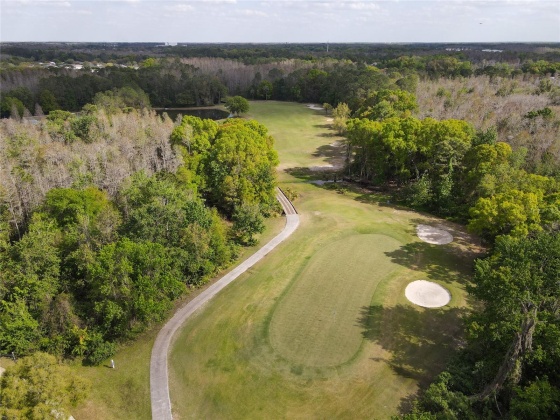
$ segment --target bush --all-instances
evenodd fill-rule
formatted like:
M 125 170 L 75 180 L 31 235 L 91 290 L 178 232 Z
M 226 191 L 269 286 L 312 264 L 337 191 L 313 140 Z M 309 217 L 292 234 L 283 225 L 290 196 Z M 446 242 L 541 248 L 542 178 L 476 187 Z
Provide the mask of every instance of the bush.
M 257 244 L 254 235 L 263 232 L 265 227 L 263 218 L 258 205 L 244 204 L 236 207 L 233 216 L 233 233 L 237 241 L 242 244 L 251 245 Z
M 415 207 L 421 207 L 426 205 L 431 202 L 433 194 L 432 189 L 431 181 L 425 173 L 420 179 L 416 181 L 411 183 L 406 187 L 405 192 L 405 200 L 408 205 Z
M 115 354 L 116 348 L 115 344 L 110 342 L 104 341 L 102 335 L 99 333 L 92 333 L 87 339 L 87 349 L 85 353 L 84 364 L 89 365 L 98 365 Z
M 286 187 L 286 188 L 282 190 L 285 196 L 292 202 L 296 200 L 299 196 L 299 193 L 295 191 L 291 188 L 290 187 Z

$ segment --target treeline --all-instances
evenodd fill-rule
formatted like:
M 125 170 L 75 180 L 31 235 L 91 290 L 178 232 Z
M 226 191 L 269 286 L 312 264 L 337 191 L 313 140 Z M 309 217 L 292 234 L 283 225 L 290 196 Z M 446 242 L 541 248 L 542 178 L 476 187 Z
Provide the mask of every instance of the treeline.
M 177 106 L 193 106 L 212 105 L 220 102 L 227 93 L 226 87 L 214 76 L 203 74 L 192 66 L 175 61 L 159 61 L 149 59 L 142 63 L 142 67 L 137 70 L 130 68 L 108 67 L 92 73 L 88 70 L 72 74 L 67 71 L 55 72 L 47 77 L 42 77 L 34 87 L 32 82 L 28 88 L 23 78 L 22 85 L 3 93 L 1 104 L 2 117 L 8 117 L 16 110 L 19 116 L 46 113 L 55 110 L 79 111 L 84 105 L 93 102 L 96 93 L 127 87 L 146 92 L 152 105 L 160 107 Z M 43 70 L 36 70 L 44 75 Z
M 401 194 L 409 204 L 428 209 L 439 214 L 469 222 L 470 229 L 490 240 L 501 234 L 526 235 L 531 231 L 541 230 L 543 226 L 554 228 L 559 226 L 560 184 L 556 178 L 529 173 L 523 169 L 525 154 L 523 148 L 515 151 L 506 143 L 498 142 L 495 129 L 476 132 L 469 123 L 459 120 L 417 119 L 410 114 L 416 107 L 413 95 L 403 91 L 384 91 L 376 92 L 354 114 L 361 117 L 348 120 L 346 127 L 348 157 L 347 174 L 361 181 L 367 181 L 379 184 L 393 182 L 404 187 Z
M 48 113 L 53 110 L 62 109 L 75 112 L 94 100 L 96 93 L 127 87 L 146 92 L 153 106 L 166 107 L 172 106 L 212 105 L 220 102 L 228 92 L 254 98 L 332 103 L 347 102 L 378 89 L 404 84 L 406 88 L 415 89 L 417 76 L 404 76 L 395 81 L 375 67 L 347 62 L 334 62 L 330 60 L 313 67 L 304 63 L 284 62 L 270 68 L 265 75 L 251 67 L 242 79 L 238 66 L 230 66 L 222 61 L 206 63 L 204 71 L 176 60 L 160 60 L 148 59 L 139 70 L 120 68 L 104 68 L 95 73 L 81 73 L 72 76 L 65 73 L 39 79 L 35 93 L 29 88 L 21 86 L 4 93 L 2 97 L 1 109 L 3 117 Z
M 374 93 L 356 109 L 341 105 L 333 110 L 334 124 L 347 136 L 347 157 L 346 176 L 357 181 L 391 186 L 402 201 L 412 206 L 466 222 L 469 230 L 483 237 L 490 250 L 489 256 L 476 262 L 473 282 L 466 287 L 480 305 L 464 318 L 466 342 L 445 370 L 418 398 L 411 414 L 402 417 L 409 419 L 545 418 L 555 418 L 560 412 L 560 239 L 560 188 L 558 164 L 552 172 L 555 176 L 544 176 L 529 172 L 525 164 L 526 149 L 514 149 L 506 143 L 497 141 L 497 130 L 493 127 L 478 131 L 465 121 L 414 117 L 417 107 L 413 95 L 403 91 L 383 90 Z M 551 110 L 526 115 L 529 119 L 551 114 Z
M 556 44 L 517 44 L 513 43 L 491 44 L 486 43 L 476 44 L 457 44 L 423 43 L 408 44 L 340 43 L 329 44 L 325 43 L 253 44 L 241 43 L 211 44 L 203 43 L 181 44 L 174 46 L 163 46 L 157 43 L 86 43 L 78 44 L 4 43 L 1 48 L 13 64 L 23 60 L 32 61 L 109 61 L 125 64 L 135 61 L 139 62 L 149 57 L 179 57 L 186 58 L 209 57 L 237 60 L 249 64 L 261 63 L 281 59 L 295 59 L 314 60 L 329 57 L 340 60 L 349 60 L 357 62 L 377 62 L 383 60 L 389 60 L 403 56 L 431 56 L 435 55 L 455 57 L 477 64 L 487 61 L 495 61 L 515 63 L 519 59 L 536 61 L 541 59 L 556 62 L 560 59 Z
M 525 164 L 527 170 L 544 175 L 555 176 L 560 165 L 560 87 L 550 79 L 530 76 L 511 78 L 484 76 L 478 76 L 465 79 L 457 79 L 423 80 L 419 82 L 417 92 L 419 107 L 418 116 L 439 119 L 459 119 L 468 121 L 478 130 L 486 130 L 492 127 L 496 128 L 499 139 L 511 145 L 514 150 L 525 149 L 527 153 Z
M 55 109 L 76 111 L 91 101 L 96 93 L 116 88 L 129 87 L 142 89 L 147 93 L 152 104 L 159 107 L 212 105 L 220 102 L 227 93 L 247 96 L 254 99 L 270 99 L 296 101 L 327 102 L 335 106 L 341 102 L 349 103 L 352 97 L 372 89 L 388 88 L 391 83 L 401 82 L 396 87 L 413 91 L 418 79 L 467 78 L 473 76 L 499 77 L 509 79 L 527 75 L 537 77 L 554 76 L 560 68 L 560 62 L 554 61 L 524 59 L 519 65 L 519 59 L 514 63 L 503 60 L 490 60 L 478 63 L 460 55 L 443 54 L 437 49 L 438 54 L 384 57 L 372 62 L 356 59 L 339 59 L 331 57 L 284 58 L 272 55 L 266 60 L 247 62 L 229 57 L 211 56 L 157 59 L 150 57 L 138 62 L 128 62 L 129 67 L 109 66 L 94 70 L 86 64 L 83 70 L 69 71 L 65 69 L 21 68 L 3 69 L 0 75 L 4 86 L 1 107 L 2 117 L 8 117 L 15 108 L 20 115 L 47 113 Z M 377 79 L 372 87 L 373 73 Z
M 112 354 L 118 341 L 135 335 L 151 323 L 163 319 L 175 299 L 192 287 L 201 284 L 236 257 L 238 246 L 252 243 L 263 228 L 263 217 L 276 212 L 274 167 L 278 161 L 273 142 L 265 127 L 253 121 L 235 120 L 221 124 L 188 116 L 177 124 L 152 112 L 89 105 L 79 117 L 64 111 L 53 111 L 45 121 L 35 125 L 10 119 L 1 121 L 0 178 L 0 352 L 24 355 L 40 350 L 61 356 L 83 358 L 85 363 L 97 364 Z

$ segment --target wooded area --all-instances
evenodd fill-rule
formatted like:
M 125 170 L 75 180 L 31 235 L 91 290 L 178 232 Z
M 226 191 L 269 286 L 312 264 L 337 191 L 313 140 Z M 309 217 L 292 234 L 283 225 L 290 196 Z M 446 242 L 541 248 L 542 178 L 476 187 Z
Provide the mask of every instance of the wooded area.
M 0 132 L 0 352 L 27 355 L 40 351 L 95 364 L 111 356 L 117 344 L 165 317 L 174 300 L 235 260 L 240 245 L 252 244 L 263 228 L 262 219 L 279 211 L 274 198 L 276 155 L 273 142 L 263 124 L 236 118 L 220 123 L 188 116 L 176 121 L 156 114 L 150 107 L 219 104 L 229 94 L 264 100 L 271 99 L 320 103 L 332 114 L 334 129 L 345 136 L 346 164 L 337 177 L 368 187 L 381 187 L 403 204 L 461 222 L 485 240 L 489 256 L 477 261 L 469 293 L 477 302 L 465 320 L 466 342 L 446 370 L 419 397 L 409 418 L 552 418 L 560 414 L 560 87 L 556 78 L 560 68 L 559 53 L 508 48 L 500 59 L 472 51 L 446 54 L 439 48 L 409 47 L 413 53 L 404 56 L 398 46 L 373 53 L 358 44 L 328 58 L 313 46 L 297 48 L 172 47 L 165 51 L 168 57 L 155 58 L 143 53 L 118 60 L 141 60 L 137 69 L 112 66 L 81 71 L 25 67 L 26 58 L 94 60 L 107 53 L 75 51 L 63 56 L 51 49 L 8 48 L 10 66 L 2 65 L 2 116 Z M 232 112 L 245 112 L 245 101 L 228 99 Z M 11 389 L 9 374 L 1 389 Z M 33 113 L 45 119 L 21 119 Z M 365 61 L 377 57 L 376 66 Z

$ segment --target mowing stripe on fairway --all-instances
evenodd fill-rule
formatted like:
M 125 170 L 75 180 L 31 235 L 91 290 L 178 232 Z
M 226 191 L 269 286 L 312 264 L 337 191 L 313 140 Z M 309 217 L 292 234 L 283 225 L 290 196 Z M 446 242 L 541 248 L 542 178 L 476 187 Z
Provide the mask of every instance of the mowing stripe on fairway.
M 301 273 L 293 281 L 293 285 L 276 308 L 271 321 L 269 332 L 270 342 L 274 349 L 288 360 L 308 366 L 319 367 L 340 365 L 350 360 L 360 348 L 363 339 L 362 328 L 356 324 L 361 309 L 369 304 L 378 284 L 388 277 L 399 267 L 388 258 L 385 253 L 394 251 L 401 246 L 400 242 L 385 235 L 375 234 L 358 234 L 333 242 L 316 253 Z

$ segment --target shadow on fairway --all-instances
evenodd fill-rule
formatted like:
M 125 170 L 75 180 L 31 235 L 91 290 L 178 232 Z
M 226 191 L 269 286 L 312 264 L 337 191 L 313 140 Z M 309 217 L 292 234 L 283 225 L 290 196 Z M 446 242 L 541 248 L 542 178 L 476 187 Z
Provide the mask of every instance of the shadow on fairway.
M 426 388 L 438 373 L 444 369 L 448 358 L 452 351 L 462 344 L 462 319 L 467 310 L 460 308 L 430 309 L 419 309 L 406 305 L 398 305 L 393 307 L 385 308 L 379 305 L 362 307 L 357 323 L 363 330 L 362 334 L 365 339 L 377 344 L 390 353 L 389 358 L 376 358 L 371 360 L 382 361 L 388 364 L 398 375 L 418 381 L 420 388 Z M 399 410 L 403 413 L 407 412 L 415 395 L 409 395 L 400 402 Z
M 354 199 L 357 201 L 366 204 L 373 204 L 378 205 L 384 207 L 392 208 L 396 210 L 400 209 L 405 210 L 410 210 L 406 208 L 401 206 L 400 206 L 394 202 L 394 200 L 390 192 L 384 190 L 383 188 L 379 187 L 377 192 L 367 193 L 358 196 Z M 368 188 L 373 189 L 373 187 L 368 186 Z
M 446 230 L 453 236 L 453 242 L 449 245 L 456 248 L 458 244 L 462 249 L 472 253 L 473 255 L 479 256 L 483 252 L 481 239 L 474 235 L 466 233 L 466 227 L 462 227 L 461 231 L 454 224 L 442 219 L 433 219 L 433 216 L 427 215 L 429 219 L 419 218 L 411 219 L 410 233 L 416 236 L 416 225 L 421 224 L 429 225 Z
M 292 168 L 288 168 L 284 170 L 286 173 L 300 179 L 307 181 L 317 176 L 318 174 L 307 167 L 294 167 Z
M 325 145 L 319 146 L 313 154 L 314 157 L 324 157 L 330 159 L 329 163 L 339 163 L 344 157 L 343 153 L 344 151 L 343 147 L 336 145 L 337 146 L 330 145 Z
M 445 248 L 438 245 L 433 245 L 422 242 L 414 242 L 403 245 L 396 250 L 384 253 L 395 263 L 401 265 L 412 270 L 423 272 L 428 278 L 425 280 L 435 280 L 444 283 L 449 283 L 456 281 L 462 284 L 466 283 L 472 271 L 472 257 L 456 252 L 450 247 Z
M 313 125 L 313 126 L 320 129 L 333 130 L 331 124 L 317 124 Z M 334 136 L 334 132 L 333 134 L 324 133 L 327 134 L 329 135 L 327 136 Z

